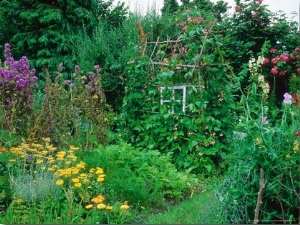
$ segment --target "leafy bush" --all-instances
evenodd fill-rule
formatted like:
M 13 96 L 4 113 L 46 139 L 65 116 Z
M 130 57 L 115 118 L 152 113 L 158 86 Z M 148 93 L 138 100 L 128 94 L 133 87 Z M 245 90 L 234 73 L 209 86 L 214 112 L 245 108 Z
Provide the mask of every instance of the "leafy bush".
M 141 151 L 127 144 L 121 143 L 122 144 L 104 147 L 100 147 L 86 154 L 83 159 L 86 163 L 87 168 L 101 165 L 106 173 L 106 179 L 104 184 L 107 191 L 107 197 L 114 199 L 126 198 L 131 205 L 146 207 L 151 206 L 162 207 L 165 201 L 178 202 L 176 201 L 183 200 L 197 185 L 197 179 L 187 172 L 179 172 L 176 168 L 170 161 L 170 155 L 166 155 L 162 154 L 158 151 L 153 150 Z

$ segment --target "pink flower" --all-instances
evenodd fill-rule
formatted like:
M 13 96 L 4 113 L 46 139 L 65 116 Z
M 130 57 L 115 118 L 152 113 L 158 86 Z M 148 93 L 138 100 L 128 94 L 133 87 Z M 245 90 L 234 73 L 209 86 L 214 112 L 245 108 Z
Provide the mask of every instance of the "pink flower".
M 279 61 L 277 57 L 272 59 L 271 60 L 272 64 L 277 64 L 278 62 Z
M 235 11 L 237 12 L 241 10 L 241 7 L 239 6 L 235 6 Z
M 281 54 L 281 56 L 279 58 L 280 61 L 285 61 L 286 63 L 289 59 L 289 57 L 287 53 L 285 53 Z
M 297 71 L 300 75 L 300 68 L 297 68 Z
M 263 63 L 263 64 L 267 64 L 271 61 L 267 58 L 264 58 Z
M 292 104 L 292 99 L 291 101 L 292 97 L 289 93 L 285 93 L 284 96 L 284 98 L 283 103 L 288 104 Z
M 283 76 L 288 72 L 285 70 L 281 71 L 279 73 L 280 76 Z
M 298 47 L 296 47 L 295 50 L 296 52 L 300 52 L 300 48 Z
M 271 73 L 274 75 L 276 75 L 278 72 L 278 68 L 279 67 L 275 66 L 271 69 Z
M 270 51 L 270 53 L 276 53 L 277 49 L 273 48 L 271 48 Z

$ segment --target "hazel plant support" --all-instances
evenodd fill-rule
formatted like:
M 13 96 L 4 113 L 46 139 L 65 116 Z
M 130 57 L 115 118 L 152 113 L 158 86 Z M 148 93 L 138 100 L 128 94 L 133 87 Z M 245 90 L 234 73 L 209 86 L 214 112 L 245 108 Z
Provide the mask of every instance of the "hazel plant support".
M 254 224 L 258 224 L 259 220 L 259 215 L 260 207 L 262 203 L 262 199 L 264 190 L 266 186 L 266 183 L 264 179 L 264 170 L 262 167 L 260 170 L 260 188 L 258 193 L 257 202 L 255 210 L 254 220 Z

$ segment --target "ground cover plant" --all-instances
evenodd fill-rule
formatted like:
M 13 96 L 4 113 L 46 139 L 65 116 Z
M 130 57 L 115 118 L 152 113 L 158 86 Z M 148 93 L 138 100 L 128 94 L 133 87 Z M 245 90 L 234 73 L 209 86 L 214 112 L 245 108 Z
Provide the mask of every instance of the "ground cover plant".
M 35 55 L 35 44 L 44 40 L 34 40 L 34 31 L 27 37 L 28 47 L 15 40 L 32 26 L 35 16 L 21 22 L 27 26 L 18 31 L 14 20 L 10 31 L 8 20 L 0 24 L 0 29 L 13 38 L 11 43 L 3 43 L 4 55 L 0 68 L 0 222 L 5 224 L 42 223 L 69 224 L 86 223 L 226 223 L 299 223 L 299 176 L 300 114 L 299 110 L 300 80 L 300 38 L 296 23 L 287 21 L 283 16 L 274 15 L 263 5 L 263 1 L 252 0 L 238 1 L 233 16 L 223 15 L 226 5 L 203 0 L 202 8 L 196 0 L 179 5 L 166 0 L 163 15 L 149 12 L 144 16 L 137 13 L 127 15 L 123 4 L 119 5 L 112 11 L 93 17 L 110 6 L 98 1 L 97 9 L 92 10 L 83 21 L 82 29 L 75 23 L 76 32 L 66 32 L 73 37 L 64 39 L 70 53 L 55 57 L 55 49 L 45 46 L 36 52 L 47 50 L 51 53 L 51 66 L 34 68 L 44 57 Z M 50 23 L 65 5 L 58 1 L 52 6 L 45 3 L 28 1 L 29 5 L 21 9 L 23 18 L 28 16 L 27 7 L 32 4 L 44 13 L 39 21 Z M 73 9 L 81 16 L 87 5 L 74 2 Z M 13 12 L 3 8 L 7 1 L 0 3 L 0 18 Z M 73 13 L 57 19 L 67 22 L 74 17 Z M 56 30 L 54 26 L 45 31 L 45 36 Z M 22 48 L 31 49 L 27 56 L 26 51 L 20 52 Z M 83 23 L 92 19 L 93 23 L 87 26 Z M 61 57 L 65 57 L 68 61 L 60 62 Z

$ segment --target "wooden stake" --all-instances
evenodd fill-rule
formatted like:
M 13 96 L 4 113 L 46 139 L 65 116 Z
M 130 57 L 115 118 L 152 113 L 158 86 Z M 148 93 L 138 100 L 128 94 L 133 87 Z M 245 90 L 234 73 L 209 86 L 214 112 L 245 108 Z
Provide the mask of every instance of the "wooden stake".
M 263 192 L 265 188 L 266 184 L 266 182 L 264 180 L 264 171 L 262 167 L 260 170 L 260 188 L 258 193 L 257 202 L 255 210 L 254 220 L 254 224 L 258 224 L 259 218 L 258 220 L 259 216 L 260 207 L 262 203 Z

